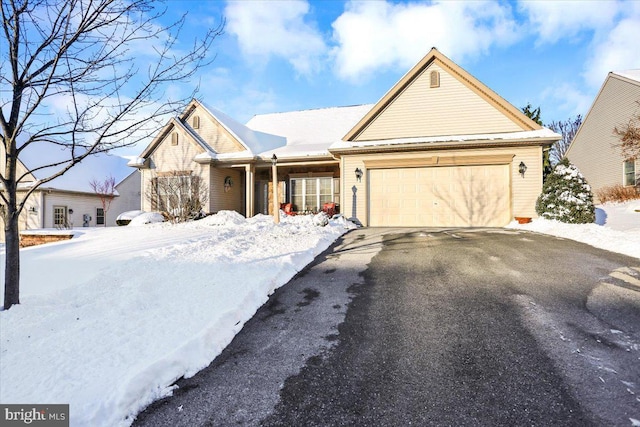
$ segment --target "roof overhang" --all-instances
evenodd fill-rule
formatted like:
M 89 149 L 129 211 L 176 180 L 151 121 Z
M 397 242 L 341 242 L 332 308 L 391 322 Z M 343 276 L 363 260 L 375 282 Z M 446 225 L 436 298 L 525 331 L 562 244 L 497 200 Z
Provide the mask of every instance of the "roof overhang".
M 405 152 L 416 151 L 427 151 L 449 149 L 497 148 L 506 147 L 548 146 L 550 146 L 558 139 L 550 139 L 546 138 L 531 138 L 526 140 L 518 139 L 487 140 L 483 139 L 475 140 L 467 140 L 463 142 L 452 141 L 440 142 L 423 142 L 400 144 L 384 144 L 384 141 L 380 141 L 380 144 L 372 144 L 330 149 L 331 153 L 338 157 L 344 155 L 356 154 L 377 153 Z

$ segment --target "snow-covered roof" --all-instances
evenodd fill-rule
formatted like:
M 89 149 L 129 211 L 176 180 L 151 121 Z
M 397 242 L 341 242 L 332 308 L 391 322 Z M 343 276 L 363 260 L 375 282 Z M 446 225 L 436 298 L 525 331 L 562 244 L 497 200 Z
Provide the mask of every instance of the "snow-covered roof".
M 612 72 L 613 74 L 617 75 L 636 81 L 640 83 L 640 69 L 630 69 L 632 70 L 616 71 Z
M 256 115 L 245 125 L 252 130 L 267 134 L 276 135 L 286 138 L 286 145 L 260 152 L 260 156 L 267 158 L 274 154 L 280 157 L 321 156 L 329 154 L 328 150 L 331 145 L 342 138 L 371 108 L 372 104 L 354 106 L 336 107 L 277 113 Z
M 479 141 L 500 141 L 521 140 L 542 138 L 552 140 L 561 139 L 560 135 L 547 128 L 536 130 L 504 133 L 486 134 L 453 135 L 445 136 L 423 137 L 400 138 L 392 139 L 361 141 L 338 141 L 331 145 L 330 149 L 342 149 L 388 145 L 399 145 L 425 143 L 441 143 L 456 142 Z
M 74 166 L 63 175 L 44 184 L 41 188 L 49 188 L 59 190 L 94 193 L 89 183 L 93 180 L 100 182 L 111 176 L 115 178 L 116 183 L 119 183 L 133 173 L 131 169 L 127 164 L 129 159 L 124 157 L 103 153 L 89 156 Z M 56 145 L 48 143 L 38 142 L 26 148 L 21 152 L 20 159 L 27 168 L 31 169 L 48 164 L 69 159 L 70 153 Z M 46 178 L 64 166 L 57 166 L 35 171 L 33 175 L 38 179 Z
M 254 155 L 285 145 L 287 141 L 281 136 L 262 132 L 256 129 L 252 129 L 238 122 L 224 113 L 201 102 L 199 103 L 230 133 L 247 149 L 242 157 Z M 221 154 L 218 153 L 214 158 L 220 158 Z M 209 150 L 211 155 L 215 153 L 213 150 Z

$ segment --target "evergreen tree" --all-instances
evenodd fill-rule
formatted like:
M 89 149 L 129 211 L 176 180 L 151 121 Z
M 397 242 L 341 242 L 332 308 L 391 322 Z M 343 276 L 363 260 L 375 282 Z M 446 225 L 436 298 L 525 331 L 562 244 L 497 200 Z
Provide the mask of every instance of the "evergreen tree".
M 529 102 L 525 107 L 521 108 L 524 114 L 535 122 L 542 126 L 543 124 L 542 120 L 541 119 L 541 111 L 540 107 L 533 109 L 532 105 Z
M 541 109 L 542 108 L 538 107 L 534 109 L 529 102 L 526 106 L 521 109 L 524 114 L 539 125 L 543 126 L 543 123 L 541 119 Z M 546 181 L 547 176 L 550 174 L 553 169 L 550 159 L 550 155 L 549 150 L 543 150 L 543 157 L 542 161 L 543 165 L 543 181 Z
M 577 168 L 565 158 L 557 164 L 543 185 L 543 190 L 536 203 L 536 212 L 545 219 L 552 219 L 567 223 L 591 223 L 595 221 L 595 210 L 591 188 Z

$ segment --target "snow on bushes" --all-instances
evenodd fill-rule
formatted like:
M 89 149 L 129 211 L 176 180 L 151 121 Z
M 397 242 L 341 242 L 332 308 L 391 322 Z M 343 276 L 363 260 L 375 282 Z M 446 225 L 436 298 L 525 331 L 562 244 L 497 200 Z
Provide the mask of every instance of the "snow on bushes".
M 128 225 L 133 227 L 136 226 L 140 226 L 153 223 L 160 223 L 165 221 L 164 217 L 161 213 L 155 212 L 151 212 L 147 213 L 143 213 L 134 217 L 129 223 Z
M 553 171 L 547 178 L 544 184 L 542 192 L 536 203 L 536 211 L 542 218 L 556 220 L 567 223 L 592 223 L 595 219 L 595 210 L 591 188 L 584 177 L 575 166 L 571 164 L 565 159 L 555 166 Z

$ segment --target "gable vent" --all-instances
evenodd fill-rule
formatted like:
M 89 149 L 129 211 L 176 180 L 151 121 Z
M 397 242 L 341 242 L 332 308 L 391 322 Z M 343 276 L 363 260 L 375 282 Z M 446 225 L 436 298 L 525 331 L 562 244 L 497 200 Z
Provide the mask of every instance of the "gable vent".
M 197 116 L 193 116 L 192 123 L 193 130 L 194 129 L 199 129 L 200 125 L 200 117 L 196 115 Z
M 436 88 L 440 86 L 440 75 L 438 71 L 431 71 L 430 76 L 430 87 L 432 88 Z
M 178 134 L 177 132 L 173 132 L 171 136 L 171 144 L 175 146 L 176 145 L 178 145 Z

